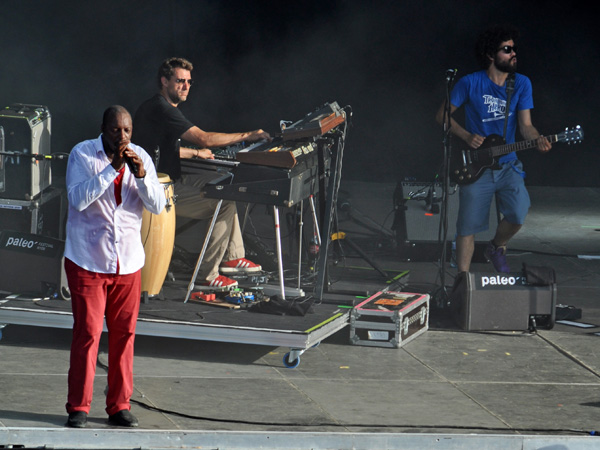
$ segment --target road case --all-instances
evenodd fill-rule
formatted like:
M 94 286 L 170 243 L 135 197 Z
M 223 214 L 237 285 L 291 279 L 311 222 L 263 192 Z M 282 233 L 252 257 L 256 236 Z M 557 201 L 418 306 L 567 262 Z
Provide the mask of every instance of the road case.
M 429 295 L 423 294 L 400 292 L 378 292 L 352 309 L 350 324 L 350 342 L 355 345 L 398 348 L 414 339 L 428 329 L 429 313 Z

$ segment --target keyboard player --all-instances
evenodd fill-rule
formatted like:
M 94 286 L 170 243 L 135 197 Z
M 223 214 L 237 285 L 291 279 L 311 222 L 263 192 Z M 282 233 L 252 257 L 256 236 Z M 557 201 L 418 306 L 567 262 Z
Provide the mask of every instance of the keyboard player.
M 174 182 L 174 190 L 177 197 L 176 214 L 180 216 L 195 219 L 211 219 L 219 201 L 202 197 L 202 188 L 215 174 L 205 174 L 182 175 L 180 158 L 196 158 L 211 159 L 215 158 L 209 147 L 221 147 L 235 144 L 243 141 L 252 142 L 271 139 L 270 135 L 261 129 L 247 132 L 231 133 L 207 132 L 196 126 L 185 117 L 178 107 L 180 103 L 186 101 L 192 82 L 191 74 L 194 65 L 182 58 L 169 58 L 161 64 L 157 77 L 159 92 L 139 106 L 134 119 L 134 135 L 132 140 L 150 152 L 158 147 L 160 154 L 157 172 L 166 173 Z M 235 201 L 224 201 L 222 205 L 204 256 L 203 263 L 197 278 L 205 290 L 227 289 L 237 286 L 237 282 L 226 275 L 241 272 L 257 272 L 261 270 L 261 266 L 245 258 L 245 251 Z M 201 149 L 178 146 L 180 140 Z M 205 236 L 198 236 L 202 241 Z

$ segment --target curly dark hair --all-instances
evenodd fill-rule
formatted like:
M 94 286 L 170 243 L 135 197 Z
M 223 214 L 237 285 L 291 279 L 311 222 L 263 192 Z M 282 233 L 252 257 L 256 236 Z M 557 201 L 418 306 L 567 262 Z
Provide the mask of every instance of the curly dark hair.
M 475 46 L 475 54 L 478 62 L 482 69 L 486 69 L 490 66 L 491 62 L 489 58 L 495 55 L 501 43 L 510 40 L 516 41 L 519 37 L 520 33 L 516 27 L 509 25 L 494 25 L 480 33 Z
M 183 58 L 176 57 L 172 57 L 163 61 L 160 67 L 159 67 L 157 80 L 159 89 L 162 87 L 161 78 L 164 77 L 168 80 L 173 76 L 174 70 L 176 68 L 180 68 L 191 71 L 193 70 L 193 66 L 191 62 Z

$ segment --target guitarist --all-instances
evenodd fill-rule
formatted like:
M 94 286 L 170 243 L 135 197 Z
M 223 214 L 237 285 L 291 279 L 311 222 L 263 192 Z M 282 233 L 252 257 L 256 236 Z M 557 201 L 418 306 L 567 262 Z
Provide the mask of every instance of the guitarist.
M 537 148 L 542 152 L 550 151 L 551 143 L 539 133 L 532 123 L 530 111 L 533 107 L 532 88 L 529 78 L 516 72 L 518 30 L 510 26 L 493 26 L 479 35 L 476 45 L 476 55 L 482 70 L 467 75 L 458 80 L 450 95 L 450 132 L 464 141 L 469 148 L 476 149 L 482 145 L 487 136 L 494 134 L 505 137 L 506 143 L 514 143 L 517 124 L 521 135 L 528 140 L 537 140 Z M 486 169 L 476 182 L 460 186 L 456 244 L 458 272 L 468 272 L 475 247 L 475 234 L 487 230 L 489 221 L 489 211 L 494 195 L 503 218 L 499 224 L 493 239 L 486 248 L 485 255 L 498 272 L 510 272 L 506 258 L 506 244 L 521 228 L 530 206 L 530 199 L 524 183 L 525 174 L 517 155 L 513 152 L 499 158 L 497 166 Z M 505 116 L 507 101 L 507 80 L 514 75 L 514 85 L 509 104 L 509 116 Z M 461 126 L 451 116 L 459 107 L 464 107 L 465 125 Z M 446 105 L 442 104 L 435 118 L 441 125 L 447 122 Z

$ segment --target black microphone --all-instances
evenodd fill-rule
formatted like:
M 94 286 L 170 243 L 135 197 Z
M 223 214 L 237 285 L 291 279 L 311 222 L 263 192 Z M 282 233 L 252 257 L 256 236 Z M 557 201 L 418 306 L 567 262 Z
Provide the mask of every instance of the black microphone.
M 454 79 L 457 73 L 457 69 L 450 69 L 446 70 L 446 81 L 449 83 L 451 83 Z
M 129 168 L 130 171 L 135 177 L 138 173 L 138 167 L 133 161 L 131 158 L 124 154 L 123 155 L 124 159 Z
M 157 145 L 155 149 L 154 148 L 153 161 L 154 165 L 157 170 L 160 158 L 160 147 Z

